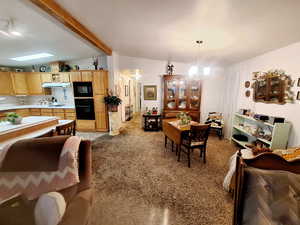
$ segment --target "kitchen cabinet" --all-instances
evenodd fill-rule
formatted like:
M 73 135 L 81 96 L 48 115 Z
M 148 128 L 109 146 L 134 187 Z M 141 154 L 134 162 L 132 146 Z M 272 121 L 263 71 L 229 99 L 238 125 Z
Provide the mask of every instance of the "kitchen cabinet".
M 16 109 L 15 112 L 22 117 L 25 117 L 30 116 L 30 112 L 29 109 Z
M 92 72 L 93 71 L 81 71 L 81 81 L 84 82 L 92 82 L 93 80 L 92 75 L 93 77 Z
M 33 116 L 41 116 L 41 109 L 32 108 L 31 110 L 30 108 L 30 115 Z
M 0 72 L 0 95 L 13 95 L 14 93 L 13 85 L 12 80 L 12 76 L 11 78 L 10 72 Z
M 96 131 L 106 131 L 108 130 L 108 126 L 107 113 L 95 112 L 96 124 Z
M 41 74 L 39 73 L 27 73 L 26 76 L 27 85 L 28 89 L 28 94 L 31 95 L 42 95 L 44 94 L 42 86 Z
M 12 74 L 11 72 L 12 83 L 15 95 L 26 95 L 28 94 L 28 90 L 26 77 L 26 73 L 20 72 L 13 72 Z
M 102 70 L 100 71 L 94 71 L 93 74 L 93 91 L 94 95 L 106 95 L 108 90 L 108 71 Z
M 65 72 L 62 72 L 58 73 L 52 73 L 54 74 L 48 73 L 42 73 L 41 76 L 42 83 L 50 83 L 57 82 L 55 83 L 64 82 L 70 82 L 69 73 Z
M 41 73 L 41 79 L 42 83 L 51 83 L 52 81 L 52 74 L 50 73 Z
M 77 120 L 76 123 L 77 130 L 84 131 L 94 131 L 95 129 L 95 120 Z
M 70 81 L 73 82 L 81 82 L 81 72 L 70 72 Z
M 53 116 L 53 112 L 52 109 L 41 109 L 41 116 Z
M 70 82 L 70 80 L 69 73 L 65 72 L 61 72 L 60 74 L 59 72 L 59 78 L 60 82 L 66 82 L 66 83 Z

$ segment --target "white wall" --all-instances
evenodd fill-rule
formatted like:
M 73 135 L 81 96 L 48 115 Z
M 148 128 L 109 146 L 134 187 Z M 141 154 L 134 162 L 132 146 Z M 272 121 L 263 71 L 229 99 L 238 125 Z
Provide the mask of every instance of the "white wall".
M 81 59 L 73 60 L 66 62 L 69 65 L 73 67 L 74 65 L 78 65 L 80 68 L 80 70 L 94 70 L 93 59 L 94 58 L 84 58 L 86 59 Z M 103 55 L 104 56 L 99 56 L 99 63 L 98 68 L 108 69 L 107 60 L 107 56 Z
M 163 92 L 162 77 L 166 72 L 167 61 L 154 60 L 142 58 L 129 57 L 125 56 L 120 56 L 120 70 L 133 70 L 137 69 L 141 70 L 141 76 L 140 80 L 142 87 L 142 106 L 141 104 L 142 112 L 147 107 L 151 109 L 153 107 L 157 107 L 160 111 L 163 107 Z M 222 92 L 224 85 L 225 80 L 223 74 L 223 69 L 216 68 L 212 68 L 211 72 L 211 76 L 205 77 L 202 83 L 202 98 L 201 111 L 203 112 L 201 118 L 207 116 L 208 111 L 219 111 L 223 108 L 220 107 Z M 144 100 L 143 91 L 143 85 L 157 85 L 157 100 L 155 101 Z M 191 64 L 186 63 L 172 62 L 175 68 L 174 74 L 187 75 L 190 68 Z
M 167 61 L 152 60 L 150 59 L 131 57 L 124 56 L 120 56 L 120 70 L 128 70 L 126 69 L 132 70 L 139 69 L 142 75 L 140 80 L 142 87 L 142 103 L 141 107 L 144 111 L 146 107 L 151 108 L 156 107 L 160 110 L 162 107 L 163 96 L 162 95 L 162 77 L 166 72 Z M 144 100 L 143 93 L 143 85 L 157 85 L 157 100 L 155 101 Z M 186 75 L 190 66 L 191 65 L 182 63 L 172 62 L 174 64 L 175 68 L 174 74 L 179 74 Z
M 300 146 L 300 122 L 299 118 L 300 106 L 299 101 L 296 101 L 294 105 L 289 103 L 284 105 L 257 103 L 253 101 L 252 97 L 246 98 L 245 93 L 244 82 L 248 80 L 251 81 L 252 76 L 252 72 L 261 71 L 267 71 L 271 69 L 281 69 L 285 70 L 287 74 L 291 75 L 293 79 L 297 81 L 300 76 L 300 68 L 299 64 L 300 54 L 300 42 L 265 54 L 240 63 L 231 66 L 226 70 L 227 90 L 224 94 L 225 98 L 225 110 L 229 120 L 230 120 L 230 113 L 236 111 L 240 108 L 247 108 L 251 109 L 257 113 L 261 113 L 267 115 L 284 117 L 291 122 L 293 126 L 289 142 L 290 146 Z M 295 98 L 300 88 L 295 86 L 293 89 L 295 93 Z M 230 128 L 226 130 L 230 133 Z M 229 106 L 233 105 L 233 107 Z

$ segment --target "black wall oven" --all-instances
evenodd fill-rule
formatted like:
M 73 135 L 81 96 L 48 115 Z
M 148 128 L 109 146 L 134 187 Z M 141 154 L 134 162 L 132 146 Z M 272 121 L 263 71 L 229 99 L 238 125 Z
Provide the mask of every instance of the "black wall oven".
M 93 93 L 92 82 L 73 82 L 74 97 L 93 97 Z
M 78 120 L 95 120 L 94 104 L 94 100 L 92 99 L 75 99 L 75 101 L 76 115 Z

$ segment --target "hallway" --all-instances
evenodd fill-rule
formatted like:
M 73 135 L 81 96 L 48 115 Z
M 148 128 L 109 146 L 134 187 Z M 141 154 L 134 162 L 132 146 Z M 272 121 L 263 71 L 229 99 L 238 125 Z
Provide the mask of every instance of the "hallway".
M 192 167 L 188 168 L 184 155 L 181 162 L 177 162 L 175 153 L 170 151 L 170 144 L 166 152 L 164 148 L 164 137 L 162 132 L 144 132 L 140 127 L 140 117 L 135 117 L 132 121 L 128 122 L 125 129 L 121 135 L 113 137 L 103 136 L 93 142 L 93 166 L 95 191 L 94 206 L 92 214 L 92 225 L 145 225 L 215 225 L 231 225 L 233 202 L 228 195 L 222 188 L 222 184 L 227 168 L 228 159 L 233 153 L 235 149 L 228 141 L 220 140 L 213 136 L 209 138 L 206 165 L 199 158 L 199 152 L 195 150 L 192 160 Z

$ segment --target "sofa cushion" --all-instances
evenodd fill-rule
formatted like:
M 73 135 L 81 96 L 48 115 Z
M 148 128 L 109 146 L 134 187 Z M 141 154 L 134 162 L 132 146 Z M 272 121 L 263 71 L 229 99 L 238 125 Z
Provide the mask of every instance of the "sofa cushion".
M 35 206 L 34 212 L 35 224 L 38 225 L 57 225 L 61 221 L 66 209 L 66 203 L 63 196 L 60 193 L 56 192 L 50 192 L 40 196 Z
M 79 182 L 78 167 L 78 152 L 81 139 L 77 136 L 73 136 L 68 138 L 65 142 L 59 158 L 58 168 L 56 171 L 36 172 L 0 172 L 0 201 L 9 198 L 17 193 L 21 193 L 25 195 L 29 200 L 35 199 L 42 194 L 52 191 L 56 191 L 71 187 Z M 43 154 L 42 149 L 38 154 Z M 12 150 L 10 149 L 7 154 Z
M 300 224 L 300 216 L 299 212 L 300 206 L 300 175 L 285 171 L 275 170 L 264 170 L 250 167 L 245 169 L 245 187 L 243 221 L 243 225 L 255 225 L 284 224 L 295 225 Z

